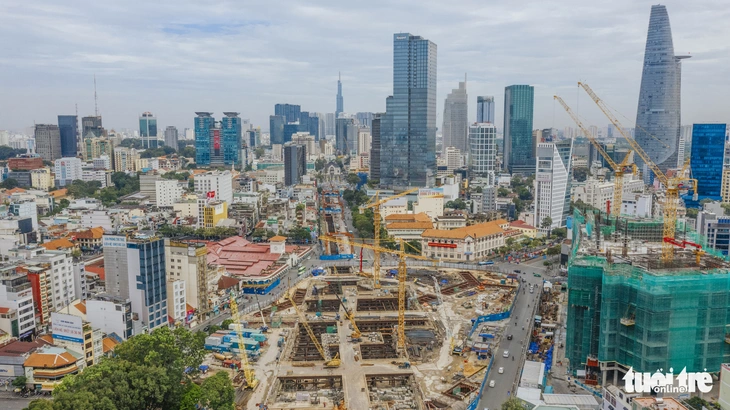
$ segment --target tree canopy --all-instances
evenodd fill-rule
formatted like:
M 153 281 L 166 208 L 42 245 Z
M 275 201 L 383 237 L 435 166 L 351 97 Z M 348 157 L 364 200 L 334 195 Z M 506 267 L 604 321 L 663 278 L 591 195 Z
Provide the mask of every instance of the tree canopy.
M 11 147 L 3 145 L 0 145 L 0 160 L 7 160 L 7 159 L 16 157 L 18 155 L 24 154 L 28 151 L 25 149 L 15 149 Z
M 157 148 L 151 148 L 147 149 L 140 154 L 140 158 L 154 158 L 168 155 L 176 153 L 176 151 L 173 147 L 167 146 L 162 146 Z
M 467 208 L 467 205 L 465 201 L 460 198 L 454 199 L 456 200 L 446 202 L 445 207 L 446 208 L 454 209 L 459 210 L 463 210 Z
M 0 184 L 0 188 L 12 189 L 18 187 L 19 183 L 16 179 L 12 178 L 8 178 Z
M 137 138 L 125 138 L 120 142 L 120 146 L 125 147 L 129 147 L 137 149 L 142 149 L 143 147 L 143 143 L 141 139 Z

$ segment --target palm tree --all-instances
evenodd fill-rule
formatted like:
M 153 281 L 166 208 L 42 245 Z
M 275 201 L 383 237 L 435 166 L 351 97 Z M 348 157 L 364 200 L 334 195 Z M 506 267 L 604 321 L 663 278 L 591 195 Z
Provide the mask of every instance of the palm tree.
M 550 216 L 546 216 L 542 221 L 541 226 L 541 228 L 546 229 L 548 229 L 548 234 L 547 236 L 549 237 L 551 233 L 551 231 L 550 229 L 553 222 Z

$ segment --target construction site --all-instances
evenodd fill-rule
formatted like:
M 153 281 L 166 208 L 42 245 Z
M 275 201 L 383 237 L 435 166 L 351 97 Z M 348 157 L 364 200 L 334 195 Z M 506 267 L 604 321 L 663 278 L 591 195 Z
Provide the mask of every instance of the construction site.
M 396 278 L 384 278 L 379 289 L 374 287 L 374 279 L 362 276 L 349 267 L 331 268 L 325 275 L 305 279 L 285 298 L 263 312 L 264 318 L 257 312 L 245 318 L 246 325 L 254 328 L 266 322 L 271 325 L 270 338 L 276 337 L 280 342 L 268 347 L 273 353 L 263 353 L 254 367 L 258 385 L 255 392 L 246 396 L 247 408 L 290 409 L 338 408 L 357 409 L 413 409 L 464 408 L 477 395 L 491 357 L 491 350 L 469 340 L 473 317 L 510 310 L 518 288 L 518 281 L 490 273 L 422 268 L 408 270 L 402 321 L 405 325 L 401 332 L 399 316 L 399 284 Z

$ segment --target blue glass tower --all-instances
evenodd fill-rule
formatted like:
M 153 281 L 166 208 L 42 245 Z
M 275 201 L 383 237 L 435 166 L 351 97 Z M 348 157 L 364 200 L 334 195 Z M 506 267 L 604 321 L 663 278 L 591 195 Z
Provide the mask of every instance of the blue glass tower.
M 655 164 L 664 172 L 671 168 L 676 168 L 680 134 L 681 98 L 681 60 L 690 56 L 675 56 L 674 51 L 670 23 L 666 7 L 662 5 L 653 5 L 651 9 L 638 104 L 635 135 L 635 141 L 639 143 Z M 646 182 L 651 180 L 652 174 L 637 155 L 635 161 L 642 171 Z
M 386 112 L 381 121 L 381 151 L 388 155 L 381 155 L 381 185 L 391 187 L 424 186 L 432 186 L 435 181 L 436 163 L 435 148 L 436 118 L 437 47 L 434 43 L 424 38 L 406 33 L 395 33 L 394 38 L 393 79 L 393 95 L 386 99 Z
M 527 175 L 534 174 L 536 165 L 536 144 L 533 140 L 532 135 L 534 99 L 534 87 L 529 85 L 512 85 L 505 88 L 504 123 L 504 150 L 503 155 L 505 168 L 511 173 Z
M 210 112 L 196 112 L 194 131 L 196 155 L 196 164 L 200 166 L 210 165 L 211 161 L 211 133 L 215 126 L 215 120 Z
M 222 118 L 220 124 L 221 128 L 224 164 L 227 165 L 238 165 L 242 142 L 242 134 L 241 119 L 236 112 L 224 112 L 225 117 Z
M 692 131 L 692 142 L 690 166 L 692 177 L 698 180 L 698 201 L 692 201 L 692 195 L 687 195 L 683 197 L 686 207 L 699 207 L 699 201 L 705 199 L 720 200 L 724 159 L 725 146 L 726 124 L 694 124 Z
M 270 118 L 270 144 L 284 144 L 284 127 L 286 120 L 284 116 L 280 115 L 271 115 Z
M 299 121 L 301 117 L 301 109 L 300 105 L 288 104 L 275 104 L 275 115 L 284 116 L 286 123 L 291 123 Z
M 61 142 L 61 151 L 62 157 L 76 157 L 78 144 L 77 145 L 78 125 L 77 115 L 58 115 L 58 124 Z
M 146 112 L 141 115 L 139 119 L 140 125 L 140 135 L 142 139 L 143 144 L 143 148 L 157 148 L 159 144 L 157 137 L 157 121 L 153 114 L 149 112 Z

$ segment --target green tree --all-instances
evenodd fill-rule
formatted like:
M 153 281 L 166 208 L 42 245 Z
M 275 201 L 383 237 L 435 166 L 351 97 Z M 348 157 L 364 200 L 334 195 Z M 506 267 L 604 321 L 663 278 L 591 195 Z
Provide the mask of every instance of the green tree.
M 323 170 L 326 164 L 326 162 L 324 158 L 319 158 L 315 160 L 315 171 L 319 171 Z
M 503 402 L 501 406 L 501 410 L 524 410 L 527 408 L 522 404 L 521 400 L 515 397 L 511 397 L 504 402 Z
M 8 178 L 0 184 L 0 188 L 12 189 L 18 187 L 19 183 L 16 179 L 12 178 Z
M 730 216 L 730 203 L 722 203 L 721 206 L 723 208 L 723 212 L 725 216 Z
M 506 197 L 510 192 L 507 188 L 501 187 L 499 187 L 497 191 L 499 197 Z
M 346 178 L 346 182 L 353 185 L 357 185 L 360 181 L 360 177 L 357 174 L 353 173 L 349 173 Z
M 210 335 L 216 332 L 221 329 L 221 327 L 217 325 L 211 325 L 208 331 L 208 335 Z
M 125 138 L 120 142 L 120 146 L 125 147 L 129 147 L 137 149 L 142 149 L 143 147 L 143 143 L 141 139 L 137 138 Z
M 198 410 L 198 405 L 200 401 L 202 394 L 201 387 L 194 383 L 190 383 L 187 389 L 183 395 L 180 401 L 179 410 Z
M 699 210 L 695 208 L 688 208 L 687 210 L 686 208 L 686 213 L 687 217 L 692 218 L 697 218 L 697 216 L 699 212 Z
M 552 235 L 558 238 L 562 239 L 566 237 L 567 235 L 567 229 L 565 228 L 557 228 L 552 230 Z
M 421 242 L 417 240 L 412 240 L 404 243 L 405 248 L 405 252 L 410 254 L 421 255 L 422 249 Z
M 183 157 L 190 158 L 195 158 L 196 156 L 196 151 L 194 147 L 192 146 L 186 146 L 180 151 L 179 155 Z
M 261 238 L 265 238 L 266 236 L 266 230 L 262 228 L 257 228 L 253 231 L 252 236 L 252 237 Z
M 221 327 L 224 329 L 228 329 L 230 324 L 232 324 L 235 322 L 231 319 L 226 319 L 221 323 Z
M 14 149 L 8 146 L 4 145 L 0 146 L 0 160 L 7 160 L 7 159 L 16 157 L 17 155 L 21 155 L 26 153 L 26 149 Z
M 481 186 L 477 186 L 479 187 L 476 187 L 476 193 L 483 193 L 483 188 Z
M 548 256 L 550 256 L 559 255 L 561 252 L 561 247 L 560 245 L 556 245 L 556 246 L 549 247 L 546 252 Z
M 12 380 L 11 385 L 15 387 L 22 388 L 26 386 L 27 384 L 27 380 L 26 376 L 19 376 Z
M 447 208 L 459 210 L 463 210 L 467 208 L 467 205 L 465 201 L 460 198 L 458 198 L 452 201 L 449 201 L 444 205 L 446 209 Z
M 259 159 L 264 156 L 265 152 L 265 150 L 264 148 L 260 146 L 255 148 L 254 152 L 256 159 Z
M 200 403 L 208 409 L 215 410 L 234 410 L 234 406 L 235 392 L 230 379 L 226 372 L 219 372 L 208 378 L 202 383 L 201 390 Z
M 524 201 L 518 198 L 513 198 L 513 202 L 515 205 L 515 210 L 519 213 L 523 211 L 525 207 L 525 205 Z
M 541 224 L 541 228 L 545 229 L 549 229 L 551 226 L 553 222 L 551 217 L 550 216 L 546 216 L 542 221 Z
M 520 186 L 517 190 L 518 195 L 521 200 L 525 201 L 529 201 L 533 199 L 533 196 L 529 189 L 523 186 Z
M 32 401 L 31 401 L 28 406 L 23 410 L 52 410 L 54 409 L 53 402 L 49 400 L 43 399 L 37 399 Z

